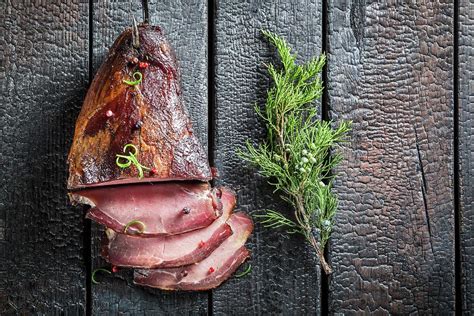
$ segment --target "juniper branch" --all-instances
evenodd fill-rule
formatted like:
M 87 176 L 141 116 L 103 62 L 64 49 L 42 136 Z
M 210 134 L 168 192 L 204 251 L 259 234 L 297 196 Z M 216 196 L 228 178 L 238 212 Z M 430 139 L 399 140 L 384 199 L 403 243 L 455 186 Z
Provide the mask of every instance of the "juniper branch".
M 262 32 L 276 48 L 281 60 L 281 68 L 271 64 L 266 66 L 274 84 L 269 90 L 264 107 L 255 106 L 256 113 L 264 120 L 267 130 L 267 139 L 256 145 L 247 142 L 246 148 L 239 153 L 242 158 L 256 166 L 260 174 L 268 179 L 269 183 L 282 193 L 282 198 L 294 208 L 293 216 L 267 209 L 260 216 L 265 227 L 274 228 L 285 228 L 288 233 L 301 233 L 314 248 L 326 273 L 332 272 L 324 257 L 324 249 L 331 234 L 337 207 L 337 198 L 332 191 L 333 176 L 330 171 L 342 161 L 342 155 L 334 150 L 334 146 L 344 141 L 350 127 L 350 122 L 342 121 L 337 128 L 333 128 L 334 123 L 320 120 L 314 101 L 322 96 L 323 84 L 320 76 L 327 58 L 322 54 L 301 65 L 296 64 L 296 54 L 291 54 L 291 49 L 284 39 L 268 31 Z

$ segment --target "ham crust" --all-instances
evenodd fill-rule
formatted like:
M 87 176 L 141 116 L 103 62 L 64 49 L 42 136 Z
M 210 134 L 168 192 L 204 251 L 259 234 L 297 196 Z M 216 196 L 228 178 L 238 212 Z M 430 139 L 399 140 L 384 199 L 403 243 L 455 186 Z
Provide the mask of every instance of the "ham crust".
M 207 181 L 212 178 L 207 156 L 193 130 L 191 122 L 184 107 L 180 83 L 180 74 L 174 53 L 159 26 L 139 25 L 140 47 L 137 49 L 132 46 L 132 32 L 129 28 L 119 36 L 110 50 L 106 59 L 96 74 L 87 94 L 80 114 L 76 122 L 74 138 L 68 157 L 69 170 L 68 189 L 74 189 L 92 186 L 128 183 L 179 180 L 198 180 Z M 116 154 L 123 154 L 123 149 L 126 144 L 133 144 L 138 150 L 137 157 L 140 164 L 154 171 L 144 173 L 144 178 L 139 179 L 137 167 L 132 166 L 123 170 L 116 165 Z M 133 75 L 137 70 L 142 74 L 142 82 L 134 86 L 126 84 L 123 80 L 133 80 Z M 147 62 L 148 66 L 141 69 L 137 61 Z

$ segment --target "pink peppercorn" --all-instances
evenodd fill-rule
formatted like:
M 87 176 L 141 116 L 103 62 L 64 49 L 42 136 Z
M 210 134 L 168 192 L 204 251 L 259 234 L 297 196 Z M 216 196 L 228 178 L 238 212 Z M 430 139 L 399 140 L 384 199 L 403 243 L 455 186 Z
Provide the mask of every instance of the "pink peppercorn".
M 144 69 L 146 69 L 149 65 L 149 63 L 145 62 L 140 62 L 139 64 L 139 68 Z

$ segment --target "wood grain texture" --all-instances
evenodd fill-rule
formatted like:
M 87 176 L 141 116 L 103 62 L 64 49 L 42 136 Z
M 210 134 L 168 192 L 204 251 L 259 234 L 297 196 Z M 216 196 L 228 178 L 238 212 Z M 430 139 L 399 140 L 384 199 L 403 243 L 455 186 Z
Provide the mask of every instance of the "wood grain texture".
M 0 1 L 2 17 L 0 24 L 0 138 L 0 165 L 2 166 L 0 192 L 0 315 L 17 314 L 78 315 L 85 313 L 85 268 L 83 262 L 83 213 L 68 206 L 66 191 L 66 156 L 72 138 L 74 123 L 87 85 L 88 71 L 88 6 L 82 1 Z
M 331 313 L 352 314 L 374 313 L 379 314 L 448 314 L 454 311 L 454 260 L 453 141 L 453 5 L 449 3 L 428 2 L 408 4 L 355 1 L 345 2 L 329 1 L 329 99 L 333 120 L 350 119 L 354 122 L 351 142 L 345 145 L 343 151 L 346 161 L 336 170 L 340 173 L 335 188 L 341 200 L 330 250 L 330 256 L 335 273 L 330 281 L 329 308 Z
M 194 129 L 203 144 L 207 147 L 208 112 L 207 89 L 207 2 L 201 0 L 179 1 L 149 1 L 151 23 L 162 27 L 176 53 L 181 68 L 183 93 L 186 106 L 193 122 Z M 208 307 L 208 293 L 170 293 L 139 287 L 132 284 L 132 271 L 123 271 L 114 279 L 109 279 L 99 285 L 92 285 L 92 314 L 109 315 L 123 314 L 127 315 L 146 314 L 206 314 Z M 130 9 L 130 1 L 124 0 L 116 1 L 100 0 L 94 3 L 93 13 L 94 17 L 93 28 L 93 64 L 96 71 L 116 37 L 127 27 L 132 26 L 131 11 L 139 22 L 143 20 L 140 1 L 134 1 L 132 11 Z M 107 264 L 99 256 L 100 239 L 102 228 L 93 223 L 93 268 Z
M 465 313 L 471 313 L 474 309 L 474 134 L 474 47 L 473 43 L 474 33 L 474 4 L 472 1 L 460 0 L 459 17 L 459 55 L 458 59 L 459 63 L 459 153 L 460 179 L 460 231 L 461 253 L 462 283 L 462 299 L 463 305 L 461 310 Z
M 275 31 L 287 38 L 303 61 L 321 52 L 321 11 L 322 5 L 320 1 L 236 1 L 216 1 L 215 16 L 216 29 L 215 40 L 215 89 L 216 93 L 214 149 L 215 163 L 219 170 L 221 177 L 218 183 L 228 185 L 238 192 L 238 208 L 248 213 L 265 208 L 273 208 L 290 213 L 290 208 L 280 202 L 278 195 L 272 193 L 272 188 L 236 155 L 236 150 L 243 147 L 246 140 L 259 141 L 265 136 L 264 126 L 252 109 L 256 101 L 263 104 L 270 83 L 264 64 L 278 60 L 275 51 L 260 34 L 261 28 Z M 255 230 L 248 245 L 252 253 L 250 262 L 253 268 L 251 274 L 239 279 L 233 278 L 213 292 L 213 311 L 215 315 L 261 315 L 270 314 L 301 315 L 319 313 L 320 305 L 320 271 L 317 258 L 309 246 L 298 235 L 287 238 L 256 223 Z

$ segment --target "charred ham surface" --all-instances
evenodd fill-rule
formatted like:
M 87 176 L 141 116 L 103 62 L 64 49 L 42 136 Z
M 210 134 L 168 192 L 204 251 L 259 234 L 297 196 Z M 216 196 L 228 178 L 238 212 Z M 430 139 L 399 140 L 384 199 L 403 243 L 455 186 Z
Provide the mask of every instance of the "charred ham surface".
M 180 74 L 175 55 L 160 28 L 156 26 L 140 25 L 138 29 L 140 45 L 138 49 L 132 46 L 132 29 L 128 29 L 119 36 L 110 50 L 106 59 L 98 71 L 89 89 L 76 124 L 74 139 L 68 156 L 69 170 L 68 189 L 75 189 L 84 187 L 127 183 L 178 180 L 196 180 L 207 181 L 212 178 L 207 156 L 198 139 L 193 133 L 191 122 L 184 107 L 180 83 Z M 140 163 L 154 172 L 145 172 L 144 178 L 139 179 L 137 169 L 133 166 L 121 170 L 116 163 L 116 154 L 122 154 L 123 147 L 127 144 L 133 144 L 138 150 L 137 157 Z M 133 81 L 135 72 L 141 73 L 141 82 L 133 86 L 123 81 Z

